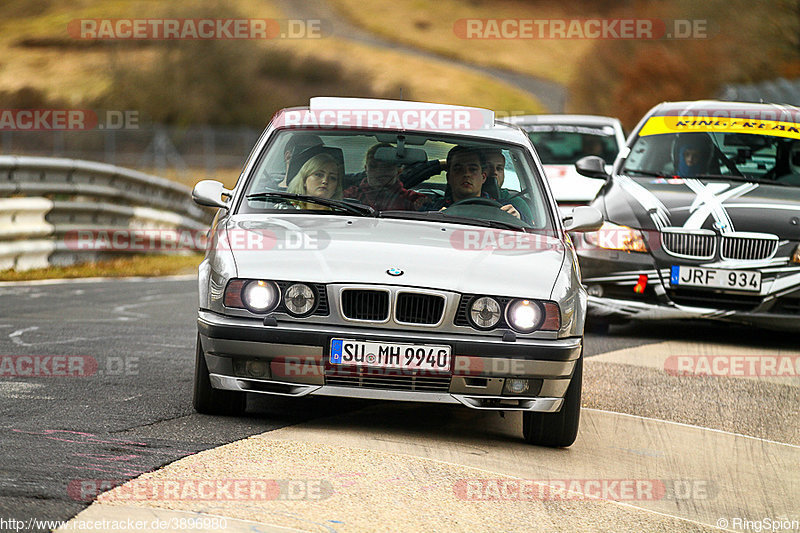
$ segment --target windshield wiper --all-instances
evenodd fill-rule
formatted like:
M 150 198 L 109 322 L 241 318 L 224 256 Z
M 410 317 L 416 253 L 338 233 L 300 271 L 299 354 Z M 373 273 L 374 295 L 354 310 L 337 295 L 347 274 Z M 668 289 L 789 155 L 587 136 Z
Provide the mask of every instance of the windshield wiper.
M 519 225 L 508 222 L 450 215 L 440 211 L 420 211 L 422 212 L 413 211 L 387 210 L 389 211 L 381 211 L 378 216 L 381 218 L 393 218 L 415 220 L 433 220 L 458 224 L 473 225 L 498 229 L 508 229 L 518 231 L 530 228 L 523 222 Z
M 363 204 L 347 202 L 348 201 L 328 199 L 309 195 L 281 192 L 260 192 L 247 195 L 247 199 L 274 199 L 293 200 L 307 202 L 343 210 L 349 213 L 361 216 L 376 216 L 376 210 L 369 206 Z

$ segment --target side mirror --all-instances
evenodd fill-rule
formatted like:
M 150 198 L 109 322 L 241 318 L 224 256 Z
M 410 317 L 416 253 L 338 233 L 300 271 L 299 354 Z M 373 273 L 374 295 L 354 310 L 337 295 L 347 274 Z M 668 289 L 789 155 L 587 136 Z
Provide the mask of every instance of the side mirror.
M 575 232 L 596 231 L 600 229 L 603 223 L 603 217 L 600 211 L 596 208 L 592 206 L 578 206 L 573 209 L 572 213 L 564 217 L 563 221 L 565 225 L 565 230 Z
M 225 189 L 222 183 L 214 180 L 202 180 L 196 184 L 192 192 L 192 198 L 195 203 L 205 206 L 223 208 L 229 208 L 228 201 L 232 195 L 232 191 Z M 228 197 L 224 201 L 223 197 Z
M 607 179 L 609 176 L 605 169 L 606 165 L 603 159 L 597 156 L 585 156 L 577 161 L 575 164 L 575 168 L 580 175 L 591 178 L 603 179 Z

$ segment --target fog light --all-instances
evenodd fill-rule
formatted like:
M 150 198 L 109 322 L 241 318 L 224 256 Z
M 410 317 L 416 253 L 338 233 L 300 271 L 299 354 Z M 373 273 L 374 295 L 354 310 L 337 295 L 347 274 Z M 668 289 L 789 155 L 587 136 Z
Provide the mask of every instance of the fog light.
M 504 387 L 504 392 L 508 394 L 523 394 L 529 390 L 529 380 L 525 379 L 514 378 L 506 379 Z
M 249 376 L 261 378 L 268 377 L 269 373 L 269 365 L 265 361 L 255 360 L 248 360 L 245 366 L 246 372 Z

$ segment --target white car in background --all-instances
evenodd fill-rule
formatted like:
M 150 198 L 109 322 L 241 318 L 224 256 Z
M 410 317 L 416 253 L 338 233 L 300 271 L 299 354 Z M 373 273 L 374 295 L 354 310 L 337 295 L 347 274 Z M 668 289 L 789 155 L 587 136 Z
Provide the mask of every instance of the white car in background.
M 563 215 L 578 205 L 587 205 L 596 195 L 605 181 L 582 176 L 575 171 L 574 163 L 583 157 L 589 155 L 595 155 L 603 158 L 609 171 L 621 147 L 625 145 L 625 136 L 620 122 L 617 118 L 603 116 L 558 114 L 554 115 L 530 115 L 510 117 L 505 122 L 517 125 L 526 131 L 535 147 L 543 165 L 552 191 Z

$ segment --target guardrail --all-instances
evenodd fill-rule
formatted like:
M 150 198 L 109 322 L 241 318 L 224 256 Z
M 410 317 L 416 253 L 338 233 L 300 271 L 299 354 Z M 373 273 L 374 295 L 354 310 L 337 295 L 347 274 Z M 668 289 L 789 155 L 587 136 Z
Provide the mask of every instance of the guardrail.
M 81 160 L 18 156 L 0 156 L 0 269 L 12 268 L 19 270 L 89 261 L 130 252 L 155 251 L 164 252 L 185 250 L 185 247 L 159 246 L 159 242 L 176 240 L 170 232 L 190 231 L 198 234 L 206 231 L 214 213 L 193 203 L 188 188 L 168 180 L 117 166 Z M 75 235 L 120 235 L 125 232 L 143 234 L 148 236 L 148 246 L 76 246 Z

